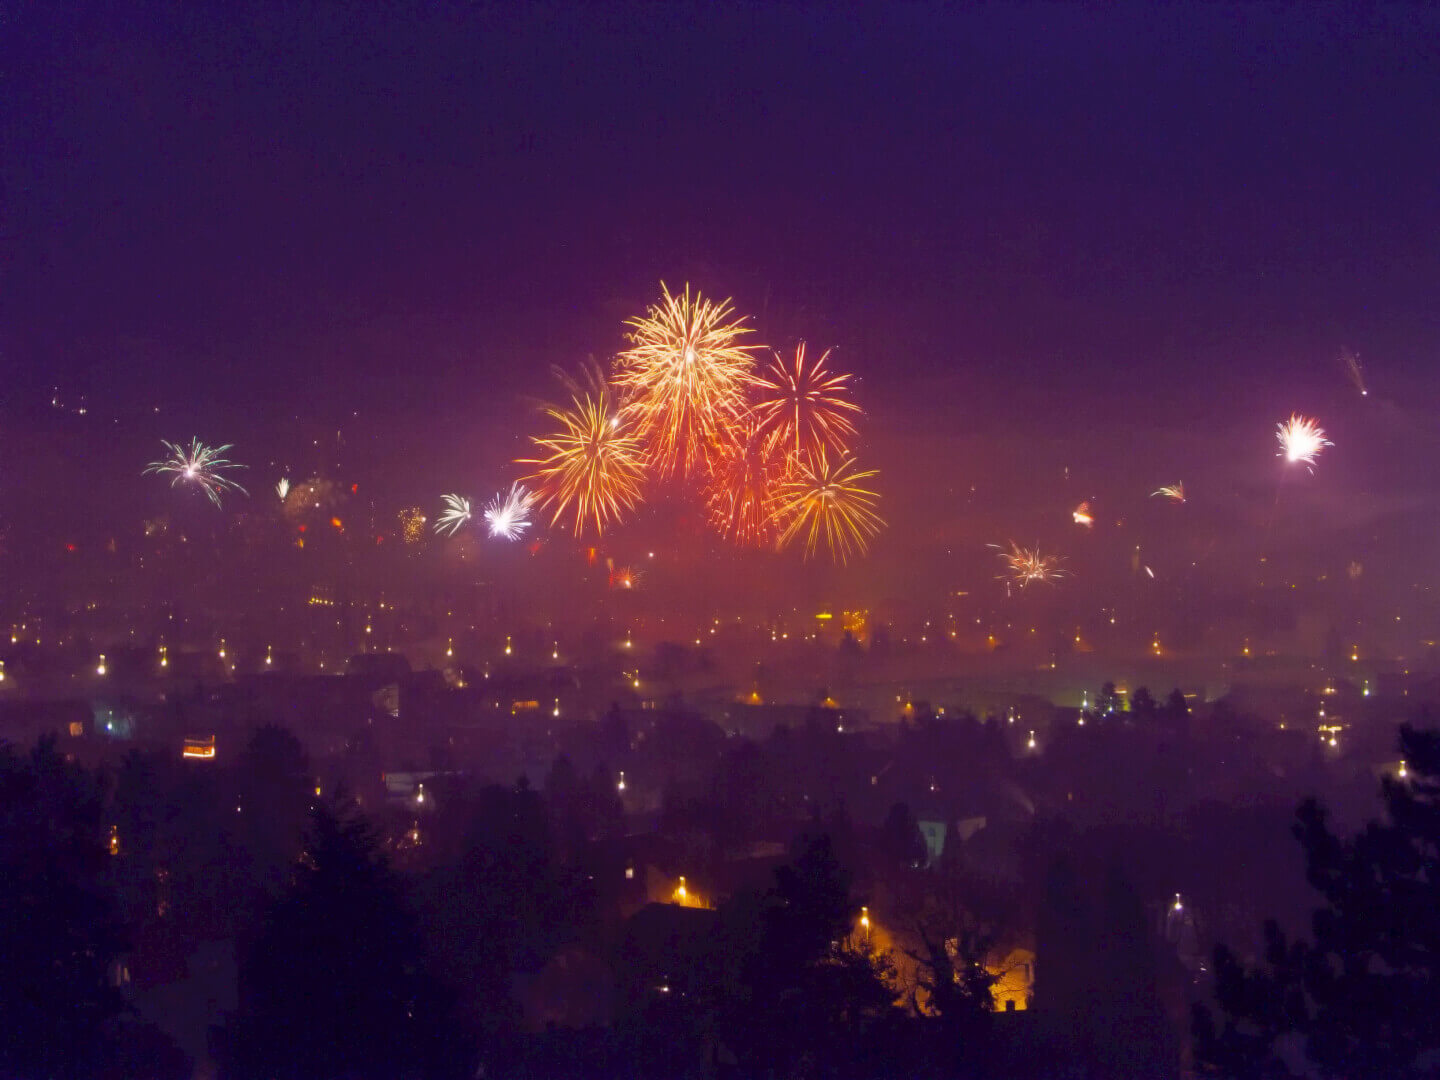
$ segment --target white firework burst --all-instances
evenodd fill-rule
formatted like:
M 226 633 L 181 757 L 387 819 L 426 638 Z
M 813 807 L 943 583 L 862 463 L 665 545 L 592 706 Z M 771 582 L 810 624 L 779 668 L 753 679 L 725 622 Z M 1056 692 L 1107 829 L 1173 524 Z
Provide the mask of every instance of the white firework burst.
M 529 515 L 535 496 L 522 485 L 517 483 L 512 485 L 508 493 L 499 493 L 491 500 L 484 513 L 491 537 L 512 540 L 519 539 L 530 525 Z
M 469 499 L 456 494 L 448 494 L 441 497 L 445 506 L 434 527 L 437 534 L 454 535 L 471 520 L 472 514 L 471 503 Z

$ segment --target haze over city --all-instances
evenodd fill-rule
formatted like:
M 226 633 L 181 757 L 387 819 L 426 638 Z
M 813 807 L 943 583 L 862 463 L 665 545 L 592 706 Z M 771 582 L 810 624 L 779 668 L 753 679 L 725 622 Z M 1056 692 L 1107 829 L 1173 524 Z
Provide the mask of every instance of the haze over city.
M 572 4 L 327 6 L 228 12 L 145 3 L 15 11 L 4 16 L 3 288 L 0 315 L 0 692 L 8 911 L 49 919 L 7 977 L 28 1022 L 0 1046 L 5 1075 L 252 1076 L 1244 1076 L 1281 1061 L 1298 1075 L 1428 1075 L 1439 1047 L 1423 1031 L 1434 955 L 1398 960 L 1382 941 L 1433 941 L 1433 839 L 1411 814 L 1432 807 L 1440 753 L 1426 710 L 1440 701 L 1435 407 L 1440 394 L 1436 12 L 1422 6 Z M 1405 974 L 1380 1020 L 1315 981 L 1316 959 Z M 1329 846 L 1376 819 L 1418 862 Z M 1261 928 L 1273 916 L 1310 959 L 1277 962 Z M 1338 945 L 1309 914 L 1318 903 L 1360 920 Z M 293 967 L 347 973 L 284 988 Z M 1390 905 L 1409 914 L 1400 928 L 1363 921 Z M 1346 905 L 1368 873 L 1388 884 Z M 1263 1001 L 1305 1002 L 1279 1019 Z

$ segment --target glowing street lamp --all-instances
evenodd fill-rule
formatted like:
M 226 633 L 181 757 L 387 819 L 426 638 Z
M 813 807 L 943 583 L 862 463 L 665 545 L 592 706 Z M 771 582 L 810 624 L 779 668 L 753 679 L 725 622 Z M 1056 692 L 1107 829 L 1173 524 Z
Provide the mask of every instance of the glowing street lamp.
M 683 905 L 687 900 L 688 896 L 685 877 L 682 874 L 679 878 L 679 883 L 675 891 L 675 895 L 677 902 Z
M 626 789 L 625 775 L 623 769 L 619 773 L 619 777 L 617 785 L 617 790 L 623 793 Z
M 871 922 L 868 913 L 868 907 L 862 905 L 859 923 L 865 935 L 865 939 L 868 945 L 870 938 Z
M 96 670 L 96 674 L 99 676 L 105 676 L 107 672 L 106 658 L 104 654 L 100 654 Z
M 1038 747 L 1033 729 L 1029 731 L 1029 736 L 1027 742 L 1027 748 L 1033 751 Z

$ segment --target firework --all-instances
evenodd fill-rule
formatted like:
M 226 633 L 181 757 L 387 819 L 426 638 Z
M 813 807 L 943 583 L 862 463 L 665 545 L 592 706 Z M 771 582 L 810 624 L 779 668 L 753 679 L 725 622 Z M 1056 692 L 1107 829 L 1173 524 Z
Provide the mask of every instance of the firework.
M 227 475 L 228 471 L 246 467 L 226 460 L 222 455 L 232 447 L 231 443 L 213 448 L 200 443 L 198 439 L 192 439 L 189 448 L 162 440 L 162 444 L 170 451 L 170 458 L 150 463 L 142 473 L 173 474 L 171 487 L 183 482 L 197 484 L 216 507 L 220 507 L 222 493 L 231 490 L 249 494 L 242 486 Z
M 445 507 L 434 526 L 435 532 L 444 535 L 454 535 L 471 520 L 472 514 L 470 499 L 454 494 L 441 496 Z
M 1075 523 L 1087 527 L 1092 527 L 1094 523 L 1094 519 L 1090 509 L 1090 505 L 1088 501 L 1084 501 L 1076 507 L 1072 513 L 1072 517 Z
M 802 455 L 794 459 L 790 473 L 779 486 L 775 502 L 775 522 L 780 531 L 779 546 L 784 547 L 800 536 L 804 535 L 806 559 L 814 554 L 820 539 L 824 539 L 832 559 L 844 564 L 852 553 L 862 554 L 867 550 L 869 538 L 884 528 L 884 521 L 876 511 L 879 495 L 862 484 L 878 474 L 876 470 L 858 471 L 852 457 L 838 457 L 833 463 L 823 447 L 816 455 Z
M 988 545 L 1000 552 L 1000 557 L 1007 567 L 1007 572 L 1000 577 L 1008 582 L 1017 582 L 1023 588 L 1033 582 L 1047 582 L 1066 575 L 1061 557 L 1042 555 L 1038 547 L 1031 549 L 1022 549 L 1012 541 L 1008 551 L 998 545 Z
M 286 500 L 291 488 L 290 479 L 282 477 L 275 486 L 276 493 L 282 502 Z
M 535 496 L 519 483 L 512 485 L 508 493 L 497 494 L 491 501 L 484 512 L 491 537 L 517 541 L 530 526 L 529 511 Z
M 1151 497 L 1163 497 L 1182 504 L 1186 502 L 1186 495 L 1183 482 L 1178 482 L 1172 485 L 1163 486 L 1152 493 Z
M 778 445 L 756 424 L 748 424 L 741 437 L 718 447 L 713 456 L 704 494 L 709 523 L 728 540 L 743 545 L 762 546 L 773 541 L 777 532 L 775 516 L 777 494 L 794 471 L 794 459 L 783 453 Z
M 662 283 L 662 301 L 650 307 L 646 316 L 629 320 L 631 346 L 616 358 L 613 382 L 624 396 L 625 411 L 660 476 L 687 476 L 700 471 L 708 464 L 711 448 L 732 438 L 735 426 L 748 413 L 747 394 L 752 377 L 754 347 L 737 344 L 742 334 L 751 332 L 733 314 L 729 299 L 716 303 L 689 291 L 673 296 Z
M 1361 396 L 1368 396 L 1368 391 L 1364 379 L 1363 369 L 1358 354 L 1347 348 L 1342 350 L 1340 359 L 1345 368 L 1348 377 Z
M 609 577 L 609 587 L 617 589 L 630 590 L 638 587 L 643 574 L 630 567 L 619 567 L 611 570 Z
M 1325 447 L 1333 446 L 1315 420 L 1293 413 L 1288 421 L 1277 425 L 1276 434 L 1280 449 L 1277 456 L 1284 457 L 1288 463 L 1304 462 L 1312 471 L 1317 457 Z
M 532 436 L 532 441 L 546 456 L 518 461 L 538 468 L 527 479 L 537 484 L 533 499 L 538 506 L 553 507 L 552 525 L 568 512 L 574 515 L 574 532 L 578 538 L 591 523 L 599 536 L 607 523 L 617 520 L 643 499 L 642 484 L 646 458 L 639 439 L 616 407 L 609 388 L 597 372 L 591 371 L 587 387 L 566 379 L 572 393 L 570 404 L 546 406 L 545 415 L 558 422 L 561 430 L 547 437 Z
M 424 526 L 427 520 L 420 507 L 413 506 L 402 509 L 399 513 L 398 518 L 402 539 L 407 544 L 419 543 L 424 537 Z
M 769 367 L 753 380 L 758 397 L 753 406 L 761 430 L 791 453 L 814 453 L 824 448 L 841 455 L 848 453 L 848 440 L 857 433 L 851 417 L 860 415 L 860 407 L 847 398 L 850 374 L 833 374 L 825 368 L 830 349 L 807 367 L 805 359 L 805 342 L 800 342 L 795 351 L 793 364 L 787 365 L 777 353 Z

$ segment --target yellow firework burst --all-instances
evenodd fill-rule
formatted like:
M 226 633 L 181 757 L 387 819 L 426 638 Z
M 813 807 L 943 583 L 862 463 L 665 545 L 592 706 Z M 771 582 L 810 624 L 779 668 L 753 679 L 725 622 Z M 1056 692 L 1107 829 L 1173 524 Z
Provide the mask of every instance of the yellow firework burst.
M 1185 503 L 1187 499 L 1184 483 L 1178 482 L 1174 484 L 1163 486 L 1152 493 L 1152 497 L 1163 497 L 1179 503 Z
M 711 467 L 704 491 L 706 510 L 710 525 L 728 540 L 741 545 L 762 546 L 774 541 L 777 535 L 776 502 L 779 493 L 793 470 L 793 461 L 754 423 L 745 426 L 741 438 L 721 444 L 712 455 Z
M 876 509 L 880 496 L 863 483 L 878 474 L 876 470 L 857 470 L 853 457 L 837 456 L 833 461 L 823 447 L 814 455 L 804 454 L 792 459 L 791 473 L 781 485 L 776 501 L 775 521 L 780 530 L 779 544 L 784 547 L 803 535 L 806 559 L 814 554 L 822 538 L 833 559 L 843 564 L 854 554 L 862 554 L 868 549 L 868 540 L 885 526 Z
M 682 295 L 672 295 L 662 283 L 662 298 L 644 317 L 629 320 L 631 346 L 616 358 L 613 383 L 624 396 L 625 411 L 659 476 L 690 476 L 706 469 L 712 448 L 732 439 L 734 426 L 748 414 L 747 395 L 753 372 L 752 346 L 738 344 L 742 335 L 751 332 L 734 313 L 729 300 L 716 303 L 686 289 Z
M 790 453 L 817 452 L 823 448 L 840 455 L 849 453 L 849 441 L 857 432 L 852 418 L 860 415 L 861 408 L 847 397 L 850 375 L 833 373 L 825 366 L 832 350 L 827 350 L 807 366 L 804 342 L 796 346 L 793 361 L 787 363 L 776 353 L 771 364 L 753 381 L 758 397 L 753 407 L 761 429 Z
M 1018 582 L 1022 588 L 1033 582 L 1047 582 L 1066 575 L 1061 557 L 1042 555 L 1038 547 L 1034 549 L 1022 549 L 1012 541 L 1008 551 L 997 545 L 989 545 L 1000 552 L 1000 557 L 1007 567 L 1007 573 L 1001 576 L 1002 580 Z
M 591 371 L 584 386 L 566 378 L 571 394 L 570 404 L 545 406 L 545 415 L 559 423 L 559 430 L 550 436 L 531 438 L 545 456 L 517 461 L 538 467 L 526 480 L 536 483 L 535 501 L 540 507 L 553 507 L 552 525 L 568 513 L 574 517 L 574 533 L 578 537 L 592 524 L 597 535 L 642 501 L 645 457 L 640 441 L 620 412 L 610 390 L 598 373 Z

